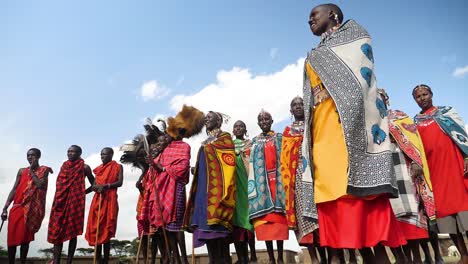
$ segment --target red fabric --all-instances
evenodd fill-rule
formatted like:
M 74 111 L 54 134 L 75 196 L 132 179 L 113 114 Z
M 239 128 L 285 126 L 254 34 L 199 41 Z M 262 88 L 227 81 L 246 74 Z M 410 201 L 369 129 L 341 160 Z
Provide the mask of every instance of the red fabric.
M 320 245 L 335 248 L 359 248 L 376 246 L 380 241 L 384 246 L 394 247 L 406 244 L 404 237 L 399 228 L 388 198 L 380 196 L 374 199 L 369 200 L 350 198 L 340 198 L 334 201 L 317 204 L 319 220 L 319 227 Z
M 142 231 L 146 236 L 150 231 L 149 225 L 150 209 L 154 207 L 152 205 L 153 201 L 149 200 L 153 192 L 153 188 L 154 184 L 153 185 L 154 177 L 155 173 L 151 172 L 155 168 L 150 167 L 148 171 L 145 174 L 142 180 L 143 189 L 143 193 L 140 195 L 139 200 L 137 206 L 137 219 L 139 232 L 140 236 Z
M 424 239 L 429 237 L 428 232 L 427 230 L 405 222 L 399 221 L 397 221 L 400 230 L 404 236 L 406 240 Z
M 16 246 L 20 245 L 24 243 L 28 243 L 34 240 L 34 233 L 26 227 L 24 209 L 22 205 L 23 199 L 28 187 L 29 182 L 31 181 L 31 177 L 29 173 L 29 168 L 24 168 L 20 177 L 20 181 L 16 189 L 12 208 L 9 213 L 8 224 L 8 230 L 7 243 L 8 247 L 12 246 Z
M 313 233 L 310 233 L 306 235 L 300 240 L 302 241 L 299 241 L 299 245 L 301 246 L 305 246 L 314 244 L 314 238 Z
M 155 169 L 151 170 L 156 185 L 152 188 L 156 188 L 151 197 L 153 207 L 151 211 L 150 218 L 151 225 L 156 228 L 160 227 L 169 223 L 176 221 L 176 184 L 178 181 L 186 184 L 189 178 L 190 164 L 190 146 L 181 140 L 176 141 L 172 141 L 154 161 L 156 163 L 160 163 L 166 170 L 158 173 Z M 161 206 L 159 205 L 158 201 L 160 202 Z
M 27 172 L 23 171 L 23 173 L 27 173 L 29 180 L 27 189 L 24 194 L 23 199 L 22 205 L 24 209 L 25 221 L 27 228 L 31 230 L 34 233 L 39 231 L 41 225 L 45 215 L 45 206 L 47 190 L 48 180 L 46 176 L 47 173 L 52 171 L 50 167 L 44 166 L 40 166 L 35 172 L 37 178 L 45 182 L 45 187 L 42 189 L 37 188 L 33 181 L 28 167 Z
M 95 193 L 90 208 L 85 237 L 90 246 L 94 246 L 96 241 L 96 236 L 98 221 L 99 217 L 99 231 L 98 245 L 109 242 L 111 238 L 115 237 L 119 207 L 118 208 L 117 193 L 117 188 L 111 188 L 102 193 Z M 100 185 L 107 184 L 117 183 L 121 167 L 117 162 L 112 161 L 102 166 L 102 164 L 93 170 L 96 177 L 96 184 Z M 99 203 L 101 203 L 101 208 L 99 214 Z
M 436 217 L 441 218 L 463 211 L 468 211 L 468 180 L 464 175 L 464 162 L 462 154 L 456 145 L 449 136 L 447 136 L 434 120 L 428 120 L 423 122 L 418 123 L 418 130 L 421 136 L 423 143 L 430 171 L 430 176 L 432 183 L 436 209 Z M 434 107 L 425 112 L 428 113 L 437 109 Z
M 265 167 L 267 171 L 268 182 L 272 199 L 272 202 L 275 203 L 276 199 L 276 180 L 277 166 L 276 149 L 273 140 L 266 142 L 264 150 L 265 160 Z
M 75 161 L 68 161 L 64 162 L 57 178 L 56 187 L 56 191 L 51 211 L 48 232 L 48 242 L 54 244 L 59 244 L 78 236 L 82 234 L 84 223 L 85 197 L 85 183 L 84 160 L 80 159 Z

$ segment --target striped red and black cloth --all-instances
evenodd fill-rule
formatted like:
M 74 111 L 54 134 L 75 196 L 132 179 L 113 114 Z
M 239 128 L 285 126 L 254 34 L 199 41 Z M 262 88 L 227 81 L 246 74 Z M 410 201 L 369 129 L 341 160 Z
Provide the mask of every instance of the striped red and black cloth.
M 59 244 L 78 236 L 83 234 L 85 202 L 85 183 L 84 160 L 80 159 L 75 161 L 68 161 L 64 162 L 57 178 L 56 187 L 56 191 L 51 211 L 48 230 L 48 242 L 54 244 Z

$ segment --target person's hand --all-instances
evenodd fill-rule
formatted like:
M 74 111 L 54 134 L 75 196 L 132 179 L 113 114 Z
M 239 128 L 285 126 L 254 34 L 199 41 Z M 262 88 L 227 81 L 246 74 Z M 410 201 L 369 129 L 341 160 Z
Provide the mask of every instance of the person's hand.
M 151 166 L 155 164 L 154 163 L 153 158 L 149 155 L 145 157 L 145 160 L 147 164 Z
M 157 171 L 160 172 L 164 171 L 164 167 L 159 163 L 156 163 L 154 166 Z
M 7 220 L 8 216 L 7 209 L 3 209 L 3 211 L 1 215 L 1 217 L 2 221 L 3 221 Z
M 410 168 L 410 172 L 412 176 L 413 177 L 417 177 L 423 175 L 423 171 L 421 166 L 420 166 L 414 162 L 412 162 Z
M 195 167 L 191 167 L 190 170 L 192 175 L 196 174 L 195 173 Z

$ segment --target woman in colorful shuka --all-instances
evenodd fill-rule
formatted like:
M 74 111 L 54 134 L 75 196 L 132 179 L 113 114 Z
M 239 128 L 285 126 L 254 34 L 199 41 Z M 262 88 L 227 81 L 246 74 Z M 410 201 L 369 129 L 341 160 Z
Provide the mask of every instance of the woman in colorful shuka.
M 232 263 L 229 250 L 229 236 L 233 229 L 232 223 L 236 204 L 235 197 L 236 199 L 236 174 L 235 149 L 233 141 L 230 134 L 221 130 L 221 126 L 223 122 L 223 115 L 217 112 L 210 111 L 206 116 L 205 123 L 208 138 L 203 141 L 198 153 L 190 194 L 184 219 L 184 226 L 188 227 L 193 232 L 194 240 L 194 247 L 199 247 L 206 243 L 210 260 L 210 263 Z
M 248 170 L 247 172 L 249 161 L 251 144 L 251 140 L 245 138 L 247 131 L 245 123 L 239 120 L 234 123 L 233 130 L 233 134 L 236 138 L 234 139 L 236 158 L 236 207 L 233 218 L 234 231 L 233 232 L 234 242 L 238 259 L 238 264 L 246 264 L 249 262 L 247 245 L 252 244 L 251 249 L 252 256 L 251 261 L 256 261 L 255 244 L 256 243 L 248 243 L 255 240 L 253 231 L 253 227 L 250 222 L 249 217 L 247 192 Z
M 104 256 L 103 263 L 108 263 L 110 251 L 110 242 L 111 238 L 115 237 L 116 232 L 119 207 L 117 197 L 117 188 L 121 187 L 123 182 L 123 166 L 112 160 L 114 152 L 112 148 L 107 147 L 102 149 L 101 154 L 102 164 L 95 168 L 93 171 L 95 175 L 95 182 L 92 188 L 95 194 L 91 203 L 89 212 L 85 238 L 88 242 L 90 246 L 95 246 L 97 241 L 96 259 L 101 263 L 102 250 L 104 247 Z
M 288 240 L 289 232 L 285 211 L 285 194 L 281 177 L 280 164 L 282 135 L 271 130 L 273 122 L 271 114 L 263 110 L 258 114 L 258 124 L 262 131 L 259 135 L 253 138 L 249 166 L 248 188 L 249 208 L 249 215 L 254 225 L 257 240 L 266 242 L 270 263 L 276 263 L 273 248 L 273 240 L 277 240 L 278 263 L 283 263 L 283 240 Z
M 412 94 L 415 101 L 421 109 L 421 112 L 415 116 L 415 121 L 423 143 L 429 167 L 435 201 L 438 232 L 443 233 L 449 233 L 461 255 L 463 263 L 468 263 L 468 255 L 463 236 L 463 233 L 468 231 L 468 180 L 467 176 L 468 168 L 468 139 L 463 121 L 456 111 L 451 107 L 443 106 L 435 107 L 432 102 L 433 92 L 429 86 L 422 84 L 415 87 Z
M 419 240 L 429 238 L 428 231 L 427 215 L 430 221 L 435 221 L 435 208 L 432 190 L 432 184 L 430 180 L 429 169 L 426 158 L 422 141 L 415 125 L 412 119 L 402 111 L 390 109 L 386 110 L 389 105 L 389 98 L 384 89 L 378 89 L 381 99 L 378 103 L 382 116 L 387 116 L 389 124 L 390 139 L 394 165 L 399 192 L 399 197 L 396 199 L 390 199 L 392 208 L 397 218 L 399 227 L 409 244 L 404 246 L 405 252 L 408 259 L 411 263 L 422 263 L 419 247 Z
M 48 174 L 52 173 L 52 169 L 46 166 L 40 166 L 39 161 L 41 154 L 40 150 L 36 148 L 30 148 L 27 153 L 27 160 L 31 166 L 19 169 L 14 185 L 6 201 L 1 217 L 2 221 L 8 220 L 8 234 L 7 239 L 9 264 L 15 264 L 16 247 L 20 245 L 20 262 L 25 264 L 29 248 L 29 243 L 34 240 L 34 235 L 39 229 L 45 214 L 45 203 L 48 181 Z M 13 206 L 8 217 L 7 209 L 13 201 Z
M 296 196 L 296 192 L 301 192 L 301 183 L 304 159 L 301 154 L 301 146 L 303 138 L 304 128 L 304 114 L 303 99 L 298 96 L 293 99 L 290 104 L 290 112 L 294 119 L 293 123 L 285 128 L 282 137 L 282 146 L 280 164 L 281 162 L 281 174 L 285 192 L 286 216 L 289 228 L 295 230 L 297 239 L 300 245 L 307 246 L 311 259 L 312 263 L 319 263 L 314 244 L 314 235 L 312 226 L 303 220 L 302 217 L 296 218 L 296 211 L 301 215 L 304 209 L 301 202 L 296 204 L 295 200 L 303 196 L 302 195 Z M 327 263 L 325 248 L 318 247 L 320 254 L 322 263 Z M 295 180 L 299 177 L 299 181 Z
M 73 144 L 67 151 L 68 160 L 64 162 L 57 177 L 56 188 L 56 192 L 54 198 L 49 220 L 48 233 L 47 242 L 54 244 L 54 252 L 53 263 L 60 263 L 63 245 L 63 242 L 69 241 L 67 259 L 67 263 L 72 263 L 77 243 L 77 236 L 82 234 L 84 225 L 85 199 L 85 195 L 93 190 L 85 188 L 85 178 L 87 178 L 90 184 L 94 184 L 94 177 L 90 168 L 81 157 L 82 151 L 81 147 Z
M 310 51 L 305 61 L 303 94 L 305 117 L 305 125 L 302 154 L 307 161 L 302 179 L 303 197 L 297 200 L 302 201 L 305 210 L 302 215 L 297 216 L 312 224 L 318 220 L 320 241 L 320 245 L 332 248 L 359 248 L 366 262 L 372 263 L 376 261 L 374 254 L 369 248 L 381 244 L 392 247 L 397 247 L 406 243 L 399 229 L 388 197 L 396 197 L 398 192 L 388 137 L 388 120 L 380 116 L 376 103 L 377 99 L 376 79 L 373 72 L 374 62 L 370 36 L 364 28 L 352 19 L 343 23 L 343 14 L 340 8 L 333 4 L 323 4 L 313 8 L 309 16 L 309 25 L 313 34 L 321 38 L 319 45 Z M 338 262 L 336 251 L 332 249 L 330 256 L 332 264 Z M 387 256 L 379 255 L 379 263 L 384 263 L 381 259 Z

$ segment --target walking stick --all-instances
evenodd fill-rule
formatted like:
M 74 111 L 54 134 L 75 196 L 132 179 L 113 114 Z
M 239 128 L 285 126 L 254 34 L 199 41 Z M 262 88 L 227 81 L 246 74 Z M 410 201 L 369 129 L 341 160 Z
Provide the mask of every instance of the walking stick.
M 138 247 L 137 254 L 136 258 L 135 263 L 139 263 L 139 258 L 140 252 L 142 241 L 143 236 L 144 234 L 144 230 L 142 230 L 142 232 L 140 236 L 139 243 Z
M 98 239 L 99 232 L 100 216 L 101 206 L 102 198 L 102 194 L 100 193 L 98 193 L 99 198 L 98 201 L 99 202 L 98 207 L 98 219 L 97 223 L 96 234 L 94 250 L 94 257 L 93 264 L 96 264 L 97 249 Z
M 5 219 L 4 221 L 3 219 L 0 227 L 0 232 L 1 232 Z

